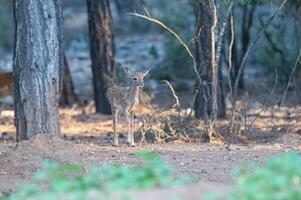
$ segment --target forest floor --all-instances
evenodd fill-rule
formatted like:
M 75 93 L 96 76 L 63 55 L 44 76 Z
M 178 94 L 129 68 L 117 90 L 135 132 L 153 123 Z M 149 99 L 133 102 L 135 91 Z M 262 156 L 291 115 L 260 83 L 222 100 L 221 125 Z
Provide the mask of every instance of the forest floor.
M 152 151 L 157 153 L 168 163 L 174 167 L 173 172 L 175 177 L 185 175 L 195 177 L 206 187 L 211 184 L 221 186 L 221 188 L 226 188 L 233 183 L 231 172 L 234 168 L 245 161 L 250 161 L 260 163 L 264 162 L 268 158 L 281 152 L 285 152 L 293 150 L 301 153 L 301 135 L 299 130 L 300 124 L 300 120 L 284 117 L 283 119 L 279 119 L 273 123 L 285 127 L 282 121 L 290 120 L 290 127 L 280 129 L 276 127 L 270 129 L 266 127 L 270 122 L 265 119 L 263 114 L 258 123 L 254 123 L 257 128 L 252 129 L 249 135 L 245 135 L 241 140 L 216 144 L 200 142 L 202 140 L 194 140 L 190 142 L 183 140 L 174 140 L 173 142 L 152 144 L 140 144 L 136 147 L 128 147 L 125 144 L 125 138 L 122 134 L 120 138 L 121 143 L 120 147 L 111 147 L 111 117 L 94 113 L 93 106 L 87 106 L 84 108 L 69 108 L 61 109 L 61 116 L 62 138 L 56 138 L 44 135 L 39 135 L 27 141 L 15 143 L 15 132 L 13 124 L 13 111 L 9 110 L 3 111 L 0 121 L 0 129 L 3 133 L 0 142 L 0 193 L 9 193 L 13 191 L 18 184 L 29 182 L 33 173 L 37 171 L 41 166 L 43 160 L 48 159 L 63 163 L 77 163 L 85 165 L 94 164 L 100 166 L 104 164 L 118 163 L 123 164 L 134 164 L 140 161 L 132 154 L 137 151 Z M 124 120 L 118 126 L 119 132 L 126 133 Z M 275 116 L 281 116 L 280 110 Z M 145 108 L 141 112 L 148 112 Z M 286 113 L 290 110 L 286 109 Z
M 185 190 L 184 195 L 186 200 L 188 194 L 205 192 L 202 188 L 222 190 L 233 184 L 232 170 L 237 166 L 246 161 L 261 163 L 276 154 L 293 150 L 301 153 L 301 106 L 294 106 L 301 104 L 290 100 L 291 106 L 277 107 L 277 100 L 281 99 L 282 93 L 277 96 L 271 93 L 271 89 L 262 90 L 258 88 L 267 88 L 263 81 L 259 80 L 260 71 L 253 66 L 245 68 L 246 85 L 256 82 L 255 87 L 245 89 L 251 93 L 239 95 L 243 99 L 239 103 L 242 118 L 246 118 L 248 123 L 241 136 L 233 137 L 229 133 L 229 119 L 218 121 L 219 131 L 227 140 L 223 143 L 219 142 L 215 144 L 209 143 L 203 138 L 204 124 L 196 120 L 186 120 L 185 116 L 182 116 L 182 122 L 176 127 L 167 123 L 171 129 L 176 130 L 183 128 L 190 137 L 179 138 L 161 143 L 142 143 L 132 149 L 125 144 L 125 134 L 120 135 L 120 147 L 111 147 L 112 133 L 112 122 L 110 116 L 95 114 L 93 105 L 89 103 L 83 107 L 64 108 L 60 110 L 62 138 L 56 138 L 44 135 L 39 135 L 27 141 L 15 143 L 14 112 L 10 109 L 3 111 L 0 118 L 0 145 L 0 194 L 13 192 L 18 184 L 30 182 L 33 173 L 40 169 L 43 160 L 48 159 L 62 163 L 77 163 L 85 165 L 94 164 L 100 166 L 113 163 L 126 164 L 135 164 L 141 162 L 133 154 L 138 151 L 153 151 L 160 155 L 165 161 L 173 166 L 173 173 L 175 177 L 185 175 L 197 178 L 200 182 L 192 192 Z M 141 70 L 153 66 L 158 66 L 162 64 L 164 56 L 163 37 L 157 34 L 134 34 L 130 37 L 116 36 L 117 62 L 122 66 L 127 66 L 134 70 Z M 75 87 L 75 91 L 83 104 L 92 100 L 92 75 L 90 64 L 88 45 L 84 42 L 74 42 L 66 53 Z M 149 76 L 146 81 L 146 88 L 149 94 L 148 98 L 160 105 L 150 104 L 154 106 L 155 111 L 146 106 L 140 107 L 138 111 L 135 130 L 139 132 L 145 118 L 151 116 L 165 119 L 169 116 L 176 116 L 175 111 L 170 112 L 174 99 L 167 86 Z M 186 109 L 191 106 L 193 80 L 178 80 L 171 83 L 176 90 L 182 90 L 185 94 L 179 94 L 181 105 Z M 170 191 L 160 191 L 156 194 L 152 194 L 154 200 L 159 195 L 160 199 L 168 199 L 163 196 L 168 195 Z M 117 130 L 121 133 L 126 133 L 125 121 L 121 120 Z M 154 48 L 158 51 L 159 58 L 155 60 L 149 52 Z M 143 199 L 147 200 L 147 196 L 142 194 Z M 75 17 L 76 23 L 79 17 Z

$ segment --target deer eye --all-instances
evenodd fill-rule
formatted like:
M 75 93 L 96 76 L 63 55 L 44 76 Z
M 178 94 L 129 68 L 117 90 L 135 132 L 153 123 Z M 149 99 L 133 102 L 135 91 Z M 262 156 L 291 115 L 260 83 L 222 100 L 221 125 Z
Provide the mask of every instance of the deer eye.
M 136 81 L 138 79 L 135 77 L 132 79 Z

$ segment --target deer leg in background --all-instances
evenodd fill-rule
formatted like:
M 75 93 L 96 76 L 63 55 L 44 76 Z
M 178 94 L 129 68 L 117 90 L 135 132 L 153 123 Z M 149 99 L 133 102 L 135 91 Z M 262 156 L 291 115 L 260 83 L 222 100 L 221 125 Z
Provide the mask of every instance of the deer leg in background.
M 131 146 L 131 117 L 129 111 L 125 111 L 125 115 L 127 127 L 127 142 L 128 146 Z
M 131 129 L 131 146 L 135 146 L 134 137 L 134 114 L 132 111 L 130 114 Z

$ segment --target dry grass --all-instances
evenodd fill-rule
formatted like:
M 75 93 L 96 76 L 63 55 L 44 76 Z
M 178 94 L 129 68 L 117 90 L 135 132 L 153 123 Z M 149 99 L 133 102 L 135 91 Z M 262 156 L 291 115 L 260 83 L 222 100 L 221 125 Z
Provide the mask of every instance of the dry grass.
M 242 112 L 242 118 L 236 123 L 241 123 L 240 130 L 241 135 L 230 135 L 229 130 L 230 119 L 217 120 L 216 124 L 219 132 L 225 137 L 228 142 L 262 142 L 262 137 L 266 143 L 269 137 L 273 139 L 276 134 L 301 133 L 301 106 L 288 107 L 270 106 L 263 109 L 261 103 L 253 104 L 249 104 L 245 101 L 239 101 L 237 105 L 238 109 Z M 189 116 L 190 109 L 182 109 L 179 113 L 178 109 L 169 109 L 165 110 L 155 109 L 149 106 L 138 106 L 136 111 L 135 122 L 136 142 L 143 144 L 147 143 L 182 142 L 208 142 L 205 124 L 202 120 L 197 120 Z M 112 125 L 111 116 L 98 114 L 95 114 L 94 106 L 91 104 L 84 107 L 64 108 L 60 110 L 61 120 L 61 128 L 62 136 L 72 140 L 84 139 L 93 140 L 95 137 L 100 144 L 110 145 L 111 141 Z M 3 138 L 7 140 L 15 138 L 14 115 L 12 110 L 6 110 L 2 112 L 0 122 L 0 129 Z M 118 128 L 121 138 L 126 135 L 126 123 L 122 116 L 119 121 Z

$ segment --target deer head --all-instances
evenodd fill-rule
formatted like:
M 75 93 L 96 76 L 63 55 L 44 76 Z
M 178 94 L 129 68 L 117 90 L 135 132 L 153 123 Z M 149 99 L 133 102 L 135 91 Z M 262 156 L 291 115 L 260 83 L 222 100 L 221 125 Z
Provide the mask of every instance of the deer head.
M 143 86 L 144 88 L 144 77 L 150 72 L 151 68 L 147 70 L 140 72 L 134 72 L 130 71 L 126 66 L 124 69 L 125 74 L 133 80 L 134 84 L 142 88 Z

